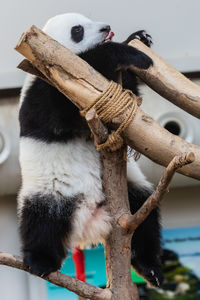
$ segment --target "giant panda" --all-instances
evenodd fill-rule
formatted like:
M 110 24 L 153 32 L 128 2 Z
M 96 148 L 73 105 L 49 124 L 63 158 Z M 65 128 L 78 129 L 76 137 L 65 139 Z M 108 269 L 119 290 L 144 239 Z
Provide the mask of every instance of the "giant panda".
M 81 116 L 77 107 L 55 88 L 38 78 L 28 75 L 21 93 L 19 118 L 20 126 L 20 161 L 22 177 L 22 184 L 18 199 L 19 229 L 22 243 L 23 261 L 33 274 L 40 275 L 46 275 L 59 269 L 67 254 L 67 249 L 90 246 L 105 241 L 111 230 L 111 218 L 106 209 L 105 195 L 102 190 L 101 170 L 100 157 L 93 144 L 87 124 Z M 152 65 L 152 60 L 140 51 L 127 45 L 129 41 L 135 38 L 141 39 L 146 45 L 151 46 L 151 37 L 143 30 L 132 34 L 124 43 L 118 43 L 111 41 L 113 34 L 109 25 L 99 22 L 95 22 L 79 14 L 73 13 L 68 13 L 53 17 L 48 21 L 43 30 L 52 37 L 86 61 L 107 78 L 111 80 L 117 81 L 117 70 L 123 67 L 122 78 L 123 87 L 131 90 L 138 96 L 138 86 L 136 76 L 127 70 L 130 64 L 145 69 Z M 135 232 L 132 239 L 132 264 L 137 272 L 143 276 L 151 284 L 159 287 L 163 281 L 160 260 L 160 232 L 159 209 L 155 209 Z M 136 162 L 132 159 L 127 168 L 127 178 L 128 192 L 131 212 L 135 213 L 152 192 L 152 186 L 146 179 Z

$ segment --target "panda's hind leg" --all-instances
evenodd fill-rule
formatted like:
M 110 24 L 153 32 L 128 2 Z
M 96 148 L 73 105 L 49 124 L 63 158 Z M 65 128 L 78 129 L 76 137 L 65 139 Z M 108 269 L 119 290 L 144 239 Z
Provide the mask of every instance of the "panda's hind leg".
M 63 240 L 66 241 L 69 236 L 72 229 L 72 219 L 76 204 L 76 197 L 71 198 L 61 197 L 56 198 L 52 195 L 36 194 L 30 197 L 24 197 L 22 206 L 19 213 L 20 219 L 20 233 L 22 242 L 23 260 L 25 266 L 29 267 L 31 273 L 38 275 L 47 275 L 52 272 L 60 269 L 62 263 L 67 253 L 63 245 Z
M 132 255 L 131 262 L 136 272 L 143 276 L 152 286 L 160 287 L 163 281 L 163 277 L 162 272 L 160 258 L 161 253 L 160 230 L 160 223 L 159 208 L 155 208 L 147 218 L 136 230 L 133 235 L 131 247 L 132 247 Z M 128 190 L 129 198 L 131 213 L 134 214 L 142 205 L 150 195 L 153 192 L 147 188 L 143 188 L 136 186 L 132 184 L 128 184 Z

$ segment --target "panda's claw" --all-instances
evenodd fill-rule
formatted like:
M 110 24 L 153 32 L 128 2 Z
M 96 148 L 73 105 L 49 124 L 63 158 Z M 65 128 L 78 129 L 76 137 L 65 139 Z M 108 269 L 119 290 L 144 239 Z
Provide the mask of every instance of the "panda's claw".
M 152 269 L 151 271 L 151 275 L 154 276 L 155 273 Z
M 160 283 L 157 277 L 155 277 L 155 279 L 157 283 L 157 287 L 160 287 Z
M 135 38 L 140 40 L 140 36 L 139 35 L 135 35 Z

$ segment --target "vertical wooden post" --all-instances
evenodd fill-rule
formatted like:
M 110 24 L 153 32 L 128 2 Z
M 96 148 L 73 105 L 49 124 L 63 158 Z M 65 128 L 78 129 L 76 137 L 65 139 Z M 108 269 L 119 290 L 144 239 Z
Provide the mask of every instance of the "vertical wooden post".
M 126 213 L 130 213 L 127 185 L 126 166 L 127 146 L 125 146 L 115 152 L 111 152 L 108 150 L 102 150 L 100 151 L 102 166 L 102 173 L 103 187 L 106 198 L 106 203 L 110 216 L 112 216 L 112 230 L 105 244 L 105 254 L 107 278 L 107 287 L 111 290 L 112 293 L 111 300 L 117 300 L 121 299 L 126 300 L 138 300 L 138 293 L 136 285 L 131 281 L 131 242 L 132 234 L 129 233 L 119 225 L 119 218 Z M 86 119 L 95 139 L 96 144 L 100 144 L 105 142 L 108 136 L 108 132 L 98 117 L 94 109 L 91 109 L 86 115 Z
M 116 300 L 120 299 L 127 300 L 138 300 L 138 293 L 136 285 L 131 281 L 131 271 L 130 267 L 131 263 L 131 242 L 132 234 L 128 234 L 119 224 L 118 221 L 120 217 L 125 211 L 130 212 L 129 205 L 127 188 L 126 167 L 125 155 L 127 146 L 123 148 L 113 153 L 106 151 L 102 151 L 101 156 L 102 160 L 103 174 L 103 185 L 107 200 L 108 208 L 113 219 L 112 221 L 113 229 L 105 245 L 105 253 L 107 276 L 107 286 L 112 290 L 112 300 Z

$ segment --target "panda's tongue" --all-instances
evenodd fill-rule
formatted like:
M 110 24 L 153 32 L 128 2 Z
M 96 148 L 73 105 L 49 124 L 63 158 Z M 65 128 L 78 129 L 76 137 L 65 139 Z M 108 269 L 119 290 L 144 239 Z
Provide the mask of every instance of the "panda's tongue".
M 110 39 L 114 36 L 114 32 L 110 31 L 106 37 L 105 40 L 112 40 Z

